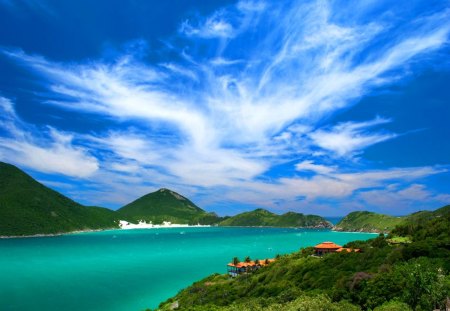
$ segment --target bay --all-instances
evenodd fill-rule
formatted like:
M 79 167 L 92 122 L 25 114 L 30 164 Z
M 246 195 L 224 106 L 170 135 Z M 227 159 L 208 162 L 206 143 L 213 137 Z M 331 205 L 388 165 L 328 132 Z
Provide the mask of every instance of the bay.
M 364 240 L 375 237 L 374 233 L 360 233 L 335 232 L 328 230 L 275 228 L 254 228 L 192 227 L 190 228 L 177 228 L 118 230 L 63 235 L 54 237 L 43 237 L 0 240 L 0 309 L 10 311 L 40 310 L 131 311 L 157 307 L 159 303 L 176 294 L 179 290 L 212 273 L 225 273 L 227 263 L 236 256 L 243 260 L 247 256 L 256 259 L 272 258 L 279 254 L 291 253 L 307 246 L 312 246 L 324 241 L 332 241 L 341 245 L 353 240 Z

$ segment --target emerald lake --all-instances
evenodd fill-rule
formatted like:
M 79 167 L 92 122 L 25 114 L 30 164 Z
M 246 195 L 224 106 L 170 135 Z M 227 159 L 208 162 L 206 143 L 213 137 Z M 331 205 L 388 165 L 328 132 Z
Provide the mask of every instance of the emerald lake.
M 68 311 L 82 310 L 87 311 L 138 311 L 157 307 L 159 303 L 174 295 L 181 289 L 214 272 L 225 273 L 227 263 L 236 256 L 242 259 L 246 256 L 256 259 L 272 258 L 277 254 L 284 254 L 296 251 L 303 247 L 312 246 L 324 241 L 332 241 L 341 245 L 353 240 L 365 240 L 377 236 L 369 233 L 357 233 L 335 232 L 327 230 L 271 228 L 254 228 L 193 227 L 183 228 L 120 230 L 72 234 L 50 237 L 7 239 L 0 239 L 0 309 L 6 311 L 44 310 L 49 311 L 63 310 Z

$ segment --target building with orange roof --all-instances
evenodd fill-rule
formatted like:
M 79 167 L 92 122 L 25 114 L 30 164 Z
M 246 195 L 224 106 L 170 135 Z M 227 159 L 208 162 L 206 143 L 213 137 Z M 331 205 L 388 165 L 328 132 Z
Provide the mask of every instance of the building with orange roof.
M 314 247 L 316 255 L 321 256 L 328 253 L 341 252 L 360 252 L 360 249 L 345 248 L 332 242 L 326 241 L 328 242 L 323 242 L 319 244 Z
M 314 247 L 316 255 L 320 256 L 325 254 L 335 252 L 339 249 L 343 247 L 341 246 L 329 241 L 327 241 L 319 244 Z
M 241 274 L 254 271 L 271 263 L 275 261 L 275 259 L 266 259 L 262 260 L 245 262 L 231 263 L 227 264 L 227 271 L 229 275 L 234 277 Z

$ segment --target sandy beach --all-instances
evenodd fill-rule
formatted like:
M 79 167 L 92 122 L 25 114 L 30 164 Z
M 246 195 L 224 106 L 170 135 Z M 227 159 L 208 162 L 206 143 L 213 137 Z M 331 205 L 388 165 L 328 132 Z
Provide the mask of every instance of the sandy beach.
M 199 225 L 178 224 L 174 224 L 170 222 L 165 221 L 161 224 L 157 224 L 147 223 L 145 221 L 141 221 L 137 224 L 134 224 L 124 220 L 120 220 L 119 223 L 120 228 L 123 229 L 127 230 L 131 229 L 135 229 L 166 228 L 170 228 L 191 227 L 210 227 L 210 225 L 203 225 L 197 224 Z

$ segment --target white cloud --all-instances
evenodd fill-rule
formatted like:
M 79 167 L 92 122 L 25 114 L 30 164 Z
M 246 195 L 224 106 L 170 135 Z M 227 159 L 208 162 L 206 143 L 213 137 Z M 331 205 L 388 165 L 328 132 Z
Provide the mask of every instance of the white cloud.
M 216 14 L 206 19 L 206 21 L 197 27 L 193 26 L 189 21 L 185 21 L 181 26 L 180 31 L 188 36 L 194 36 L 204 38 L 230 38 L 234 36 L 234 31 L 233 26 L 221 17 L 220 14 Z
M 375 133 L 366 131 L 371 127 L 389 122 L 390 120 L 379 118 L 373 119 L 375 120 L 364 122 L 348 122 L 339 124 L 331 129 L 325 130 L 319 129 L 308 135 L 313 140 L 314 144 L 322 148 L 333 152 L 339 156 L 343 156 L 352 155 L 356 152 L 358 152 L 374 144 L 382 142 L 396 137 L 396 134 L 388 133 Z
M 52 128 L 46 129 L 45 132 L 38 136 L 34 134 L 31 130 L 23 127 L 24 125 L 17 117 L 10 101 L 4 98 L 0 98 L 0 112 L 2 113 L 0 127 L 7 130 L 11 136 L 9 137 L 0 137 L 0 159 L 7 162 L 34 169 L 35 170 L 48 173 L 56 173 L 79 178 L 89 177 L 98 170 L 99 166 L 98 160 L 87 152 L 84 148 L 72 145 L 72 136 L 58 131 Z
M 299 171 L 310 171 L 315 172 L 319 174 L 328 174 L 336 170 L 336 167 L 331 167 L 323 165 L 317 164 L 310 160 L 305 160 L 295 165 L 296 170 Z
M 411 184 L 413 185 L 398 189 L 398 186 L 391 188 L 378 189 L 366 191 L 364 191 L 358 194 L 357 198 L 363 201 L 365 205 L 373 207 L 382 212 L 388 213 L 390 214 L 399 209 L 405 214 L 423 209 L 423 206 L 429 206 L 431 203 L 435 207 L 450 203 L 450 196 L 447 194 L 438 194 L 428 189 L 424 184 Z
M 316 205 L 315 199 L 337 199 L 341 201 L 350 202 L 355 195 L 360 191 L 367 191 L 366 189 L 381 187 L 397 182 L 405 182 L 419 180 L 426 177 L 445 172 L 447 170 L 430 167 L 410 167 L 408 168 L 395 168 L 383 170 L 366 170 L 359 172 L 355 172 L 343 173 L 338 170 L 329 172 L 325 175 L 316 175 L 309 178 L 297 176 L 298 177 L 282 178 L 272 182 L 264 181 L 257 181 L 236 183 L 234 187 L 222 194 L 225 198 L 239 202 L 243 201 L 259 206 L 274 208 L 276 200 L 284 200 L 284 204 L 288 205 L 297 202 L 298 198 L 302 196 L 304 204 Z M 419 189 L 412 189 L 417 195 L 413 196 L 418 198 Z M 409 193 L 405 192 L 402 194 L 406 197 Z

